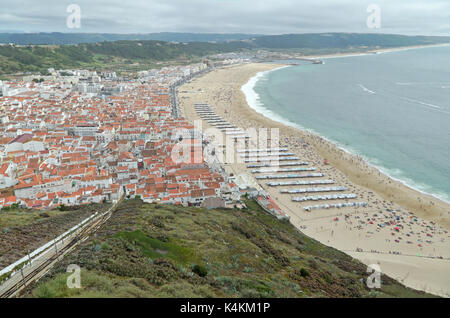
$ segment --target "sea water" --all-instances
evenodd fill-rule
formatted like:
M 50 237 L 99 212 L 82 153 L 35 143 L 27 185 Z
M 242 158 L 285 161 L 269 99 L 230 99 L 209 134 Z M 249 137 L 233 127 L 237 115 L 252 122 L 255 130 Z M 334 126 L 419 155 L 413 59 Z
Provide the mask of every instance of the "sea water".
M 431 194 L 450 203 L 450 46 L 404 50 L 378 54 L 372 54 L 322 59 L 326 63 L 321 65 L 302 61 L 299 66 L 286 67 L 272 71 L 260 73 L 249 81 L 243 88 L 250 106 L 272 119 L 315 132 L 348 151 L 362 156 L 371 164 L 390 176 L 420 191 Z

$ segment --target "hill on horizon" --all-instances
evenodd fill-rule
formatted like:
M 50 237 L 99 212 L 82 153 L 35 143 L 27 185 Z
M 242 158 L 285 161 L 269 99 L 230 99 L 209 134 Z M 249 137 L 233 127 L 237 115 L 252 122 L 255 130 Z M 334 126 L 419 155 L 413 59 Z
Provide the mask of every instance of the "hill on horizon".
M 0 33 L 0 43 L 6 44 L 29 45 L 58 45 L 92 43 L 122 41 L 148 41 L 152 40 L 156 41 L 189 43 L 190 42 L 212 42 L 216 43 L 236 41 L 247 41 L 251 43 L 256 47 L 273 48 L 277 49 L 286 48 L 332 48 L 367 45 L 368 46 L 401 46 L 450 42 L 450 36 L 414 36 L 395 34 L 361 33 L 339 33 L 341 32 L 321 33 L 283 34 L 273 35 L 234 33 L 197 33 L 171 32 L 149 33 L 120 34 L 108 33 L 63 33 L 59 32 L 43 33 Z
M 255 46 L 260 47 L 274 49 L 300 49 L 304 48 L 315 49 L 345 48 L 354 47 L 395 47 L 436 44 L 445 43 L 450 43 L 450 37 L 440 36 L 409 36 L 394 34 L 384 34 L 344 33 L 311 33 L 309 34 L 295 34 L 273 35 L 257 37 L 251 41 Z
M 183 42 L 176 41 L 148 40 L 130 40 L 125 39 L 105 41 L 119 35 L 91 34 L 86 39 L 86 34 L 73 34 L 54 33 L 50 34 L 40 34 L 41 39 L 47 37 L 47 41 L 86 41 L 78 44 L 48 45 L 8 44 L 0 45 L 0 74 L 11 74 L 17 72 L 40 72 L 44 75 L 48 68 L 62 69 L 67 68 L 87 68 L 96 70 L 109 69 L 132 71 L 137 71 L 156 67 L 155 62 L 183 63 L 200 62 L 204 57 L 221 53 L 257 51 L 258 50 L 295 52 L 303 55 L 326 54 L 368 51 L 380 48 L 391 48 L 408 46 L 450 43 L 450 37 L 410 36 L 382 34 L 333 33 L 299 34 L 260 36 L 244 39 L 245 35 L 240 34 L 236 35 L 165 33 L 158 34 L 159 38 L 167 38 L 169 34 L 172 39 L 178 39 L 185 38 Z M 8 34 L 12 36 L 23 36 L 22 41 L 26 43 L 33 42 L 34 34 Z M 215 42 L 199 41 L 206 38 L 220 40 Z M 120 35 L 126 37 L 132 37 L 136 35 Z M 234 36 L 241 40 L 230 40 Z
M 0 43 L 9 44 L 28 45 L 33 44 L 38 45 L 57 45 L 74 44 L 119 41 L 127 40 L 132 41 L 143 40 L 152 40 L 170 42 L 223 42 L 244 40 L 260 36 L 255 34 L 243 34 L 197 33 L 168 32 L 140 34 L 124 34 L 102 33 L 69 33 L 54 32 L 50 33 L 0 33 Z

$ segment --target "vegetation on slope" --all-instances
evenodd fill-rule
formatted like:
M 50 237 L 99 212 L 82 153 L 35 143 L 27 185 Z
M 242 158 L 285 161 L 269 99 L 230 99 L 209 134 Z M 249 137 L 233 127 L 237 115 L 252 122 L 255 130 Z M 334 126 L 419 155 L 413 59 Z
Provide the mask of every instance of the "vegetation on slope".
M 101 33 L 67 33 L 54 32 L 50 33 L 0 33 L 0 43 L 10 43 L 22 45 L 39 44 L 57 45 L 68 44 L 93 43 L 108 41 L 116 41 L 125 40 L 138 41 L 152 40 L 172 42 L 219 42 L 236 41 L 253 38 L 259 35 L 247 34 L 226 34 L 204 33 L 185 33 L 169 32 L 142 34 L 123 34 Z
M 159 41 L 117 41 L 115 42 L 107 42 L 57 46 L 12 46 L 8 45 L 0 46 L 0 73 L 7 74 L 18 72 L 41 72 L 45 74 L 48 67 L 57 69 L 86 67 L 91 68 L 102 68 L 106 65 L 116 66 L 121 63 L 123 64 L 144 63 L 160 61 L 183 60 L 188 62 L 195 58 L 211 54 L 238 51 L 251 46 L 243 42 L 217 43 L 202 43 L 198 42 L 186 43 L 171 43 Z
M 369 34 L 347 33 L 325 33 L 321 34 L 293 34 L 266 36 L 257 37 L 252 42 L 255 46 L 264 48 L 277 49 L 344 49 L 366 47 L 370 48 L 381 47 L 379 48 L 425 45 L 444 43 L 450 43 L 450 37 L 424 36 L 409 36 L 390 34 Z
M 110 207 L 110 204 L 93 204 L 76 207 L 72 207 L 60 210 L 41 211 L 16 208 L 5 208 L 0 211 L 0 269 L 9 265 L 26 255 L 28 251 L 32 251 L 60 235 L 91 215 L 97 211 L 104 211 Z
M 343 253 L 323 245 L 300 233 L 289 222 L 282 222 L 263 212 L 254 201 L 247 201 L 248 208 L 241 210 L 231 210 L 221 209 L 213 210 L 144 204 L 139 200 L 129 200 L 122 203 L 110 219 L 93 238 L 85 242 L 61 262 L 45 277 L 29 290 L 28 297 L 398 297 L 420 297 L 429 295 L 406 288 L 388 277 L 382 275 L 382 290 L 369 291 L 364 282 L 367 276 L 366 266 Z M 68 275 L 65 270 L 70 263 L 81 266 L 81 289 L 69 289 L 66 283 Z
M 36 45 L 18 46 L 0 45 L 0 74 L 9 74 L 19 72 L 40 72 L 44 74 L 48 68 L 62 69 L 69 68 L 109 69 L 133 71 L 147 69 L 158 63 L 165 62 L 171 64 L 197 62 L 203 57 L 213 54 L 263 49 L 274 50 L 289 50 L 300 51 L 303 55 L 343 52 L 350 52 L 380 48 L 446 43 L 450 43 L 450 37 L 408 36 L 396 35 L 374 34 L 329 33 L 331 34 L 299 34 L 264 36 L 259 36 L 246 40 L 219 42 L 215 43 L 199 42 L 176 43 L 151 40 L 140 40 L 136 41 L 122 40 L 72 45 L 40 46 Z M 199 40 L 203 37 L 199 35 Z

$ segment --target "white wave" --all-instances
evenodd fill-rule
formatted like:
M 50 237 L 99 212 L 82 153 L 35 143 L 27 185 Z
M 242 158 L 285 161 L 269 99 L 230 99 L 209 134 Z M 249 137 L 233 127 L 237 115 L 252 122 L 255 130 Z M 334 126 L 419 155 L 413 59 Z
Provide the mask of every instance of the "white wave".
M 316 132 L 312 130 L 306 130 L 319 136 L 325 140 L 333 144 L 348 154 L 353 156 L 357 156 L 362 158 L 368 165 L 374 168 L 384 175 L 395 181 L 400 183 L 407 187 L 426 195 L 429 195 L 442 201 L 450 204 L 450 195 L 446 193 L 440 191 L 436 189 L 432 186 L 427 184 L 419 183 L 405 176 L 405 172 L 398 168 L 388 168 L 384 166 L 382 162 L 378 159 L 373 157 L 369 157 L 363 154 L 359 151 L 353 148 L 331 139 L 324 137 Z
M 306 128 L 283 117 L 266 108 L 262 102 L 261 102 L 259 94 L 254 89 L 256 84 L 271 72 L 285 68 L 290 66 L 285 66 L 275 69 L 258 73 L 240 88 L 246 97 L 247 105 L 265 117 L 283 124 L 312 134 L 318 136 L 328 142 L 332 143 L 337 147 L 350 155 L 361 157 L 367 164 L 376 169 L 381 173 L 396 181 L 397 181 L 410 188 L 424 194 L 429 195 L 450 204 L 450 195 L 441 192 L 428 185 L 418 183 L 409 178 L 405 177 L 403 172 L 399 169 L 390 169 L 383 167 L 380 161 L 376 158 L 364 156 L 358 151 L 346 145 L 345 146 L 334 140 L 328 138 L 311 129 Z
M 254 90 L 256 84 L 261 81 L 267 81 L 267 75 L 272 72 L 278 70 L 286 68 L 292 66 L 283 66 L 272 70 L 260 72 L 253 77 L 245 84 L 241 87 L 241 91 L 244 93 L 248 105 L 257 112 L 268 118 L 288 125 L 296 128 L 300 128 L 296 124 L 288 120 L 266 108 L 262 102 L 261 102 L 259 94 Z
M 394 84 L 403 86 L 420 85 L 438 86 L 446 85 L 450 85 L 450 83 L 446 82 L 397 82 Z
M 424 106 L 431 107 L 437 109 L 442 109 L 442 107 L 437 105 L 432 104 L 417 100 L 405 97 L 399 97 L 401 98 L 408 101 L 419 104 Z
M 373 159 L 362 156 L 369 164 L 377 169 L 382 173 L 392 179 L 406 186 L 423 194 L 432 196 L 442 201 L 450 204 L 450 195 L 442 192 L 427 184 L 420 183 L 415 181 L 410 178 L 406 177 L 403 171 L 397 168 L 392 168 L 390 169 L 378 164 L 375 164 Z
M 364 90 L 364 91 L 369 93 L 372 94 L 376 94 L 375 92 L 367 88 L 361 84 L 358 84 L 358 86 Z
M 393 94 L 384 90 L 380 90 L 379 93 L 380 95 L 385 96 L 391 98 L 398 98 L 412 103 L 417 104 L 429 110 L 431 110 L 435 112 L 439 112 L 445 114 L 450 114 L 450 112 L 446 110 L 446 108 L 442 106 L 437 105 L 422 101 L 406 97 Z

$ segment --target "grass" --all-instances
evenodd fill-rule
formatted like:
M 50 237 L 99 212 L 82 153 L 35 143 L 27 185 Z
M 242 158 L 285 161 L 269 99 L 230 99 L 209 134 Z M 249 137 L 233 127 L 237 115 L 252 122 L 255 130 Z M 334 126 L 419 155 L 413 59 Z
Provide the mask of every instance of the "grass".
M 0 46 L 0 75 L 15 74 L 25 72 L 46 74 L 48 68 L 62 69 L 73 68 L 85 68 L 98 71 L 114 69 L 118 74 L 123 75 L 156 67 L 158 68 L 171 65 L 189 64 L 201 61 L 203 56 L 207 54 L 233 51 L 236 49 L 226 44 L 200 43 L 184 44 L 175 44 L 152 41 L 119 41 L 115 42 L 89 43 L 77 45 L 58 45 L 54 46 L 46 45 L 22 46 Z
M 140 247 L 141 250 L 144 255 L 152 259 L 163 258 L 168 258 L 174 260 L 176 263 L 184 265 L 188 264 L 194 260 L 195 260 L 195 252 L 193 249 L 184 247 L 179 245 L 174 242 L 164 242 L 158 239 L 149 237 L 141 231 L 136 231 L 132 232 L 122 232 L 117 235 L 118 238 L 124 239 Z
M 407 288 L 384 275 L 382 289 L 375 291 L 370 290 L 363 284 L 367 277 L 366 266 L 347 255 L 323 245 L 299 232 L 289 222 L 281 222 L 261 210 L 254 201 L 246 201 L 248 208 L 242 211 L 221 209 L 213 210 L 144 204 L 139 200 L 129 200 L 122 203 L 105 226 L 96 234 L 95 238 L 82 244 L 80 248 L 67 257 L 33 288 L 28 296 L 33 297 L 150 297 L 316 297 L 429 297 L 430 295 Z M 65 270 L 69 264 L 78 264 L 82 269 L 82 290 L 68 291 L 64 285 Z
M 81 270 L 81 278 L 82 284 L 81 289 L 70 289 L 67 285 L 67 281 L 69 277 L 70 273 L 60 273 L 49 283 L 38 286 L 32 293 L 33 297 L 43 298 L 66 297 L 80 298 L 131 297 L 145 297 L 144 290 L 151 286 L 142 279 L 121 279 L 112 277 L 93 271 Z
M 32 251 L 60 235 L 91 215 L 97 211 L 104 211 L 109 208 L 112 204 L 92 204 L 75 207 L 67 207 L 66 211 L 55 210 L 49 211 L 44 211 L 30 210 L 15 208 L 2 209 L 0 212 L 0 267 L 2 268 L 27 255 L 28 251 Z
M 6 208 L 0 209 L 0 230 L 3 228 L 22 227 L 28 225 L 35 224 L 44 221 L 48 220 L 52 220 L 54 217 L 67 215 L 69 213 L 73 213 L 79 210 L 90 210 L 92 211 L 100 209 L 102 210 L 107 208 L 111 206 L 110 204 L 92 204 L 78 207 L 67 207 L 67 209 L 63 211 L 58 209 L 45 211 L 25 209 L 16 207 L 17 208 Z
M 54 216 L 60 215 L 65 213 L 58 210 L 45 211 L 45 212 L 34 210 L 21 209 L 17 208 L 17 209 L 4 210 L 0 210 L 0 229 L 5 228 L 18 227 L 31 224 Z

